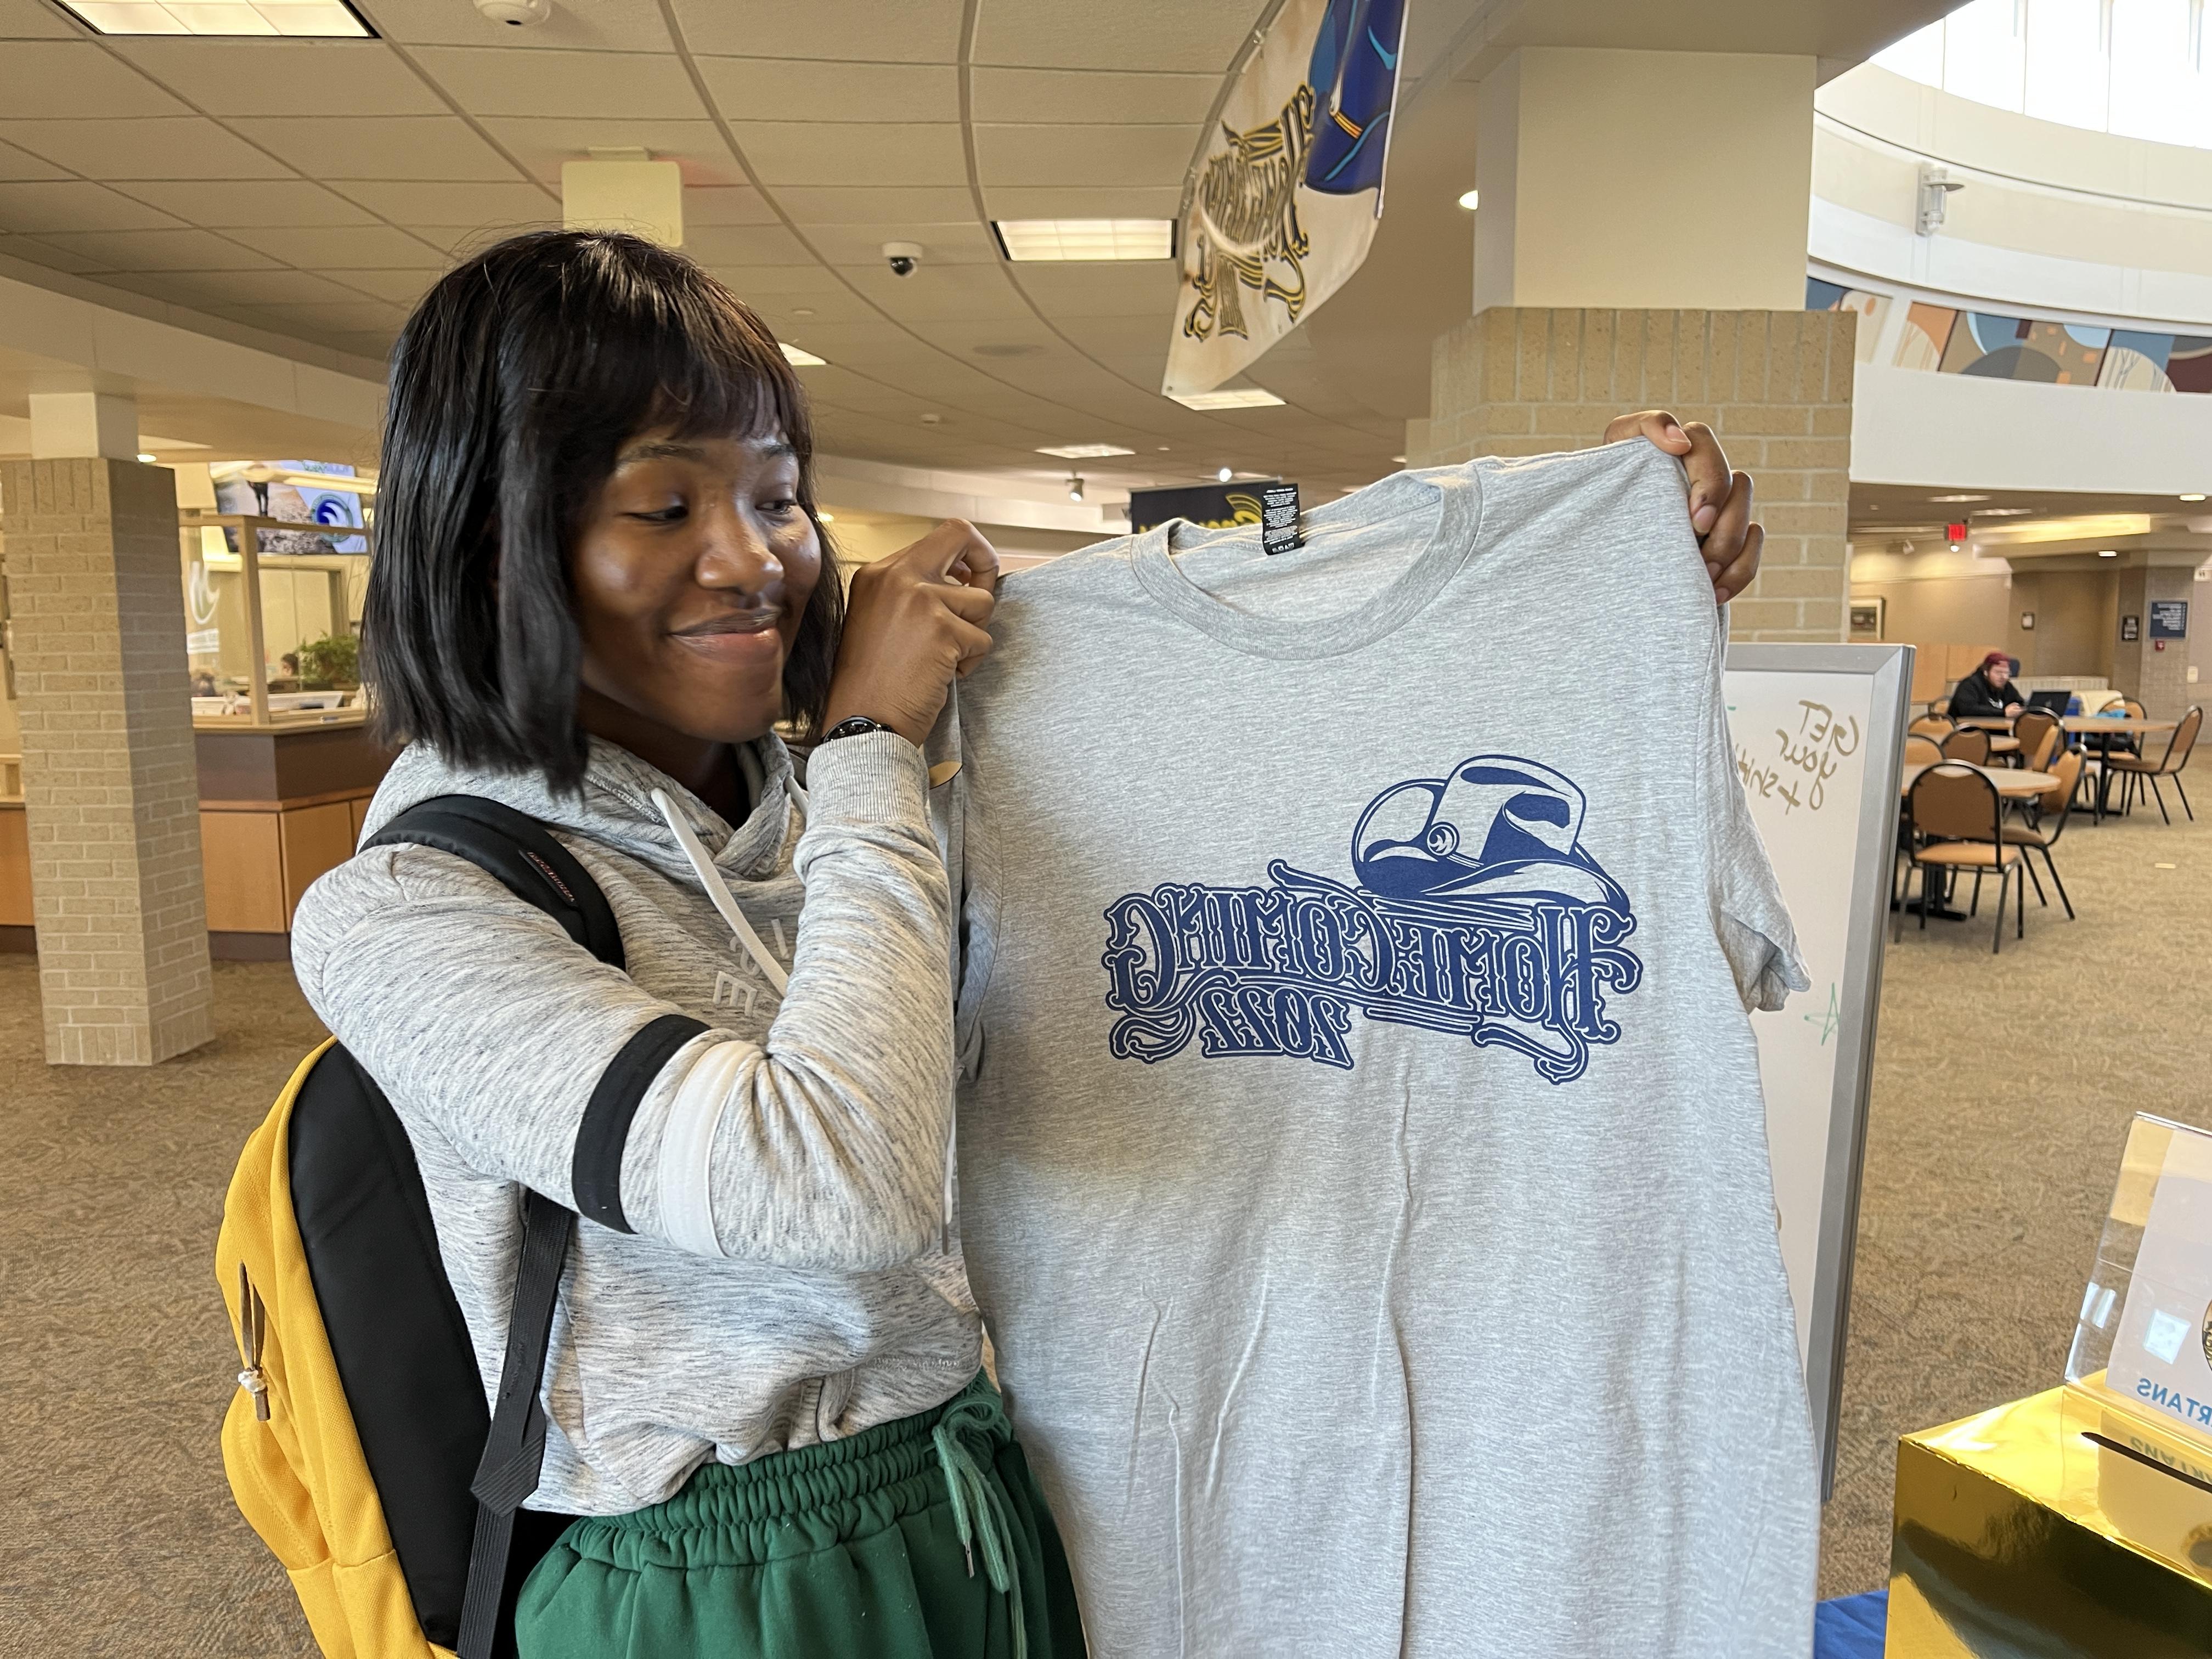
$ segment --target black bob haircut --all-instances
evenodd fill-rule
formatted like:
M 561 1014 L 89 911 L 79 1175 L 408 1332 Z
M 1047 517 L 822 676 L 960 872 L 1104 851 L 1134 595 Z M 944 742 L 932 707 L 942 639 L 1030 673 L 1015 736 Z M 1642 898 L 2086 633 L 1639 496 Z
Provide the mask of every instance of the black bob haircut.
M 799 501 L 822 542 L 822 573 L 799 623 L 783 677 L 786 716 L 807 737 L 819 730 L 845 605 L 830 538 L 822 530 L 813 491 L 811 429 L 804 392 L 769 329 L 690 258 L 635 236 L 604 232 L 561 230 L 519 234 L 474 256 L 434 284 L 407 322 L 394 348 L 363 626 L 364 676 L 373 694 L 377 735 L 386 742 L 426 741 L 453 764 L 501 773 L 539 772 L 559 792 L 577 789 L 586 771 L 588 740 L 576 714 L 581 651 L 569 564 L 582 521 L 628 438 L 664 426 L 684 436 L 781 437 L 797 453 Z

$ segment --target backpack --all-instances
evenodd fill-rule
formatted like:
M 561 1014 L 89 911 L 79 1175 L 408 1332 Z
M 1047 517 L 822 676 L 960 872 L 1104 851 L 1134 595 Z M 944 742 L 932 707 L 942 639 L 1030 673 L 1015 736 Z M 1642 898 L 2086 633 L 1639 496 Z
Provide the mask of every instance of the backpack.
M 221 1431 L 225 1468 L 240 1510 L 285 1567 L 326 1659 L 488 1659 L 513 1651 L 512 1609 L 521 1581 L 571 1518 L 519 1510 L 539 1481 L 546 1426 L 538 1397 L 556 1297 L 575 1213 L 532 1191 L 522 1194 L 524 1231 L 495 1409 L 488 1409 L 473 1346 L 444 1269 L 420 1172 L 402 1123 L 374 1079 L 331 1038 L 302 1060 L 242 1153 L 227 1196 L 216 1267 L 244 1365 Z M 611 966 L 625 965 L 620 935 L 606 899 L 576 860 L 533 818 L 486 799 L 457 794 L 424 801 L 399 814 L 362 845 L 422 844 L 466 859 L 560 922 L 571 938 Z

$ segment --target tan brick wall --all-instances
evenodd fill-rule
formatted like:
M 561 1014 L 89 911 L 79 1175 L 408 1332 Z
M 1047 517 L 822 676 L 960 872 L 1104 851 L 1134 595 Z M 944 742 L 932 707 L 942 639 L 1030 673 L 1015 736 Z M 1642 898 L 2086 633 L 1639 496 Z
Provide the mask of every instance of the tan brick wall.
M 0 463 L 0 541 L 9 579 L 41 994 L 48 1060 L 58 1064 L 151 1065 L 211 1038 L 210 970 L 200 862 L 196 761 L 188 697 L 173 486 L 167 471 L 119 459 L 66 459 Z
M 1845 636 L 1847 586 L 1845 543 L 1856 316 L 1851 313 L 1491 308 L 1437 339 L 1433 347 L 1431 419 L 1409 424 L 1410 465 L 1451 464 L 1484 455 L 1527 455 L 1593 447 L 1613 415 L 1656 407 L 1712 425 L 1735 466 L 1754 475 L 1757 514 L 1766 532 L 1760 578 L 1730 605 L 1730 636 L 1744 640 L 1838 641 Z

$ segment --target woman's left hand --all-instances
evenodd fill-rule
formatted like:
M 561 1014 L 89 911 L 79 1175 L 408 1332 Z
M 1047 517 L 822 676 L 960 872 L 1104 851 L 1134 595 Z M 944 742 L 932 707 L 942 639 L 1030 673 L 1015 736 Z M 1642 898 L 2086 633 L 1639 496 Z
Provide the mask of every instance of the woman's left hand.
M 1747 587 L 1758 574 L 1764 539 L 1763 526 L 1752 520 L 1753 485 L 1749 474 L 1731 470 L 1714 434 L 1705 422 L 1680 423 L 1668 411 L 1648 410 L 1617 416 L 1606 427 L 1603 441 L 1610 444 L 1640 435 L 1684 462 L 1688 478 L 1691 520 L 1718 603 L 1725 603 Z

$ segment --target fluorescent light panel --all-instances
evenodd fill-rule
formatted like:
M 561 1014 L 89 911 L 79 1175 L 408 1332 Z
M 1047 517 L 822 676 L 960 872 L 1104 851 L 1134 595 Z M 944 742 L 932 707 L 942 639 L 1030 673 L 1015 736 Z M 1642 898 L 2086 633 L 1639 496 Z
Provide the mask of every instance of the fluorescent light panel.
M 1067 459 L 1097 459 L 1134 454 L 1133 449 L 1103 442 L 1038 447 L 1036 453 Z
M 341 0 L 62 0 L 64 8 L 101 35 L 266 36 L 270 37 L 374 38 L 367 25 Z
M 787 343 L 779 342 L 779 347 L 789 365 L 801 367 L 827 366 L 827 360 Z
M 1112 261 L 1165 259 L 1174 255 L 1174 221 L 1163 219 L 1074 219 L 1067 220 L 1009 220 L 993 222 L 1005 256 L 1012 261 Z
M 1198 410 L 1211 410 L 1281 405 L 1285 400 L 1271 392 L 1259 387 L 1245 387 L 1173 396 L 1171 399 L 1188 408 Z

